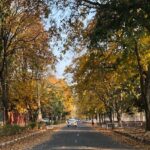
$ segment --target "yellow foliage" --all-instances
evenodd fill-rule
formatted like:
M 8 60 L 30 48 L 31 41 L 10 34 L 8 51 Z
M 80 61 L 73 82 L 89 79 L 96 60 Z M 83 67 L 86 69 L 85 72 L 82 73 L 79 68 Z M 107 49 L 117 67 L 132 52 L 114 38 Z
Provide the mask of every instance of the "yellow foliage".
M 48 82 L 50 85 L 49 91 L 54 90 L 55 90 L 55 91 L 58 95 L 58 96 L 62 97 L 59 99 L 63 102 L 65 109 L 66 112 L 70 112 L 73 111 L 74 105 L 74 101 L 70 87 L 68 85 L 65 80 L 59 79 L 58 80 L 55 76 L 51 76 L 48 78 Z

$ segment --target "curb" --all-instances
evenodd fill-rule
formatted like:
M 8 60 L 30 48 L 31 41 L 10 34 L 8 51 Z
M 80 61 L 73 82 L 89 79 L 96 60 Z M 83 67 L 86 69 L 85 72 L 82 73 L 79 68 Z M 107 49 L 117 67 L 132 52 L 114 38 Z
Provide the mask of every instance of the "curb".
M 52 128 L 42 130 L 32 133 L 28 135 L 17 138 L 10 141 L 5 142 L 0 144 L 0 148 L 4 148 L 2 147 L 6 146 L 10 144 L 13 144 L 18 141 L 20 141 L 29 137 L 37 135 L 41 133 L 43 133 L 50 129 L 53 129 L 55 127 L 50 127 Z
M 145 139 L 142 137 L 138 137 L 127 133 L 116 131 L 114 131 L 115 133 L 126 136 L 127 137 L 131 138 L 139 142 L 143 142 L 142 143 L 150 145 L 150 141 Z

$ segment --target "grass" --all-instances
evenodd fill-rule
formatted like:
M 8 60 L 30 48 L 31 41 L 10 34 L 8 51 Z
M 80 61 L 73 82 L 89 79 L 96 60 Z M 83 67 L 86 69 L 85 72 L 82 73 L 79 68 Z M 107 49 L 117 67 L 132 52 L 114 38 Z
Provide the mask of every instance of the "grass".
M 26 127 L 22 127 L 17 125 L 6 125 L 0 128 L 0 136 L 8 136 L 18 134 L 26 130 Z

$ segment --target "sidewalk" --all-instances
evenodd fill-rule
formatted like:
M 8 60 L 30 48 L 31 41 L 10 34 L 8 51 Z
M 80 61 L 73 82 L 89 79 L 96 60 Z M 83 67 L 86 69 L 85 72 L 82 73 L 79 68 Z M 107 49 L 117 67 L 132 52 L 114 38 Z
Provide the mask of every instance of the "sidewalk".
M 119 128 L 113 129 L 99 126 L 101 125 L 95 125 L 94 129 L 95 128 L 98 131 L 107 136 L 109 136 L 116 141 L 121 143 L 129 145 L 135 149 L 146 150 L 150 150 L 150 137 L 145 135 L 145 133 L 146 133 L 144 129 L 136 128 Z M 149 134 L 150 136 L 150 133 Z
M 143 142 L 145 144 L 149 144 L 150 146 L 150 133 L 146 134 L 145 130 L 144 129 L 136 128 L 124 128 L 120 129 L 114 129 L 113 131 L 116 133 L 121 134 L 125 136 L 127 136 L 131 138 L 140 142 Z
M 123 135 L 130 138 L 143 143 L 146 144 L 150 145 L 150 132 L 148 132 L 147 131 L 147 134 L 145 130 L 141 128 L 137 128 L 136 126 L 136 128 L 132 127 L 126 128 L 114 128 L 114 129 L 98 126 L 100 125 L 95 125 L 96 128 L 100 128 L 106 130 L 111 130 L 116 133 L 119 134 Z

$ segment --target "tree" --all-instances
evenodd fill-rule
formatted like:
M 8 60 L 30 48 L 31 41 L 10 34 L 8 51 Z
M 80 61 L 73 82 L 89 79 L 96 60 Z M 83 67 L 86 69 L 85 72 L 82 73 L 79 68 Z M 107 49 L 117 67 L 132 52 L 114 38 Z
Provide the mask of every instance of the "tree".
M 28 35 L 28 38 L 25 34 L 25 32 L 29 31 L 29 27 L 31 29 L 32 26 L 40 22 L 40 17 L 45 14 L 46 11 L 47 13 L 47 6 L 45 2 L 43 1 L 35 0 L 34 2 L 21 0 L 2 0 L 0 3 L 1 16 L 0 23 L 0 79 L 2 95 L 2 100 L 3 106 L 5 110 L 6 121 L 8 121 L 8 111 L 9 105 L 8 103 L 9 99 L 8 95 L 9 91 L 9 76 L 11 65 L 14 61 L 14 59 L 16 52 L 20 51 L 24 49 L 25 49 L 25 45 L 22 47 L 24 43 L 27 46 L 28 43 L 32 41 L 32 42 L 42 33 Z
M 50 120 L 56 120 L 56 118 L 61 120 L 68 116 L 70 116 L 73 110 L 73 104 L 74 106 L 72 93 L 70 89 L 70 88 L 65 81 L 61 79 L 57 79 L 54 75 L 51 75 L 46 78 L 44 83 L 42 87 L 45 89 L 41 90 L 41 93 L 43 93 L 43 97 L 41 94 L 41 106 L 43 114 L 48 117 L 52 119 Z
M 13 62 L 10 66 L 11 71 L 9 74 L 9 88 L 11 93 L 9 95 L 10 99 L 9 101 L 9 105 L 13 104 L 13 100 L 18 101 L 18 103 L 14 106 L 18 105 L 17 107 L 21 105 L 29 114 L 30 121 L 34 120 L 33 115 L 38 108 L 38 101 L 37 99 L 41 97 L 37 96 L 38 92 L 37 89 L 40 85 L 44 79 L 44 75 L 47 70 L 47 66 L 53 65 L 54 61 L 54 57 L 52 53 L 49 49 L 49 45 L 48 44 L 49 40 L 48 36 L 50 35 L 45 31 L 43 26 L 39 20 L 37 19 L 35 24 L 34 24 L 28 28 L 24 34 L 23 32 L 21 36 L 24 36 L 24 38 L 29 39 L 30 37 L 34 37 L 38 35 L 36 38 L 28 43 L 18 43 L 21 45 L 22 49 L 21 49 L 15 53 L 12 57 Z M 40 74 L 40 78 L 37 79 L 37 73 Z M 37 84 L 37 82 L 41 82 Z
M 82 22 L 81 17 L 92 10 L 96 11 L 92 21 L 93 23 L 92 28 L 88 28 L 88 33 L 84 37 L 87 41 L 88 48 L 94 49 L 97 48 L 99 49 L 105 45 L 106 46 L 104 50 L 107 50 L 107 46 L 111 41 L 119 43 L 118 50 L 121 49 L 124 51 L 130 51 L 128 54 L 129 58 L 134 52 L 134 58 L 136 59 L 137 63 L 139 79 L 140 83 L 141 97 L 143 99 L 145 114 L 146 112 L 146 130 L 150 131 L 150 106 L 149 93 L 150 87 L 149 89 L 150 81 L 150 64 L 147 60 L 146 69 L 142 62 L 142 54 L 140 51 L 140 40 L 143 35 L 149 35 L 150 28 L 150 17 L 149 13 L 150 7 L 150 1 L 135 0 L 131 1 L 124 1 L 120 0 L 118 1 L 114 0 L 108 1 L 109 0 L 100 1 L 84 0 L 80 1 L 76 0 L 71 3 L 69 3 L 71 1 L 67 1 L 72 9 L 75 8 L 72 12 L 76 12 L 75 17 L 70 20 L 74 20 L 70 23 L 75 25 L 71 26 L 71 29 L 76 29 L 78 22 Z M 83 32 L 84 26 L 80 26 L 80 27 Z M 80 33 L 73 32 L 76 35 Z M 80 17 L 78 20 L 76 16 Z M 80 11 L 75 11 L 79 9 Z M 81 10 L 86 10 L 82 12 Z M 116 49 L 113 50 L 116 51 Z

